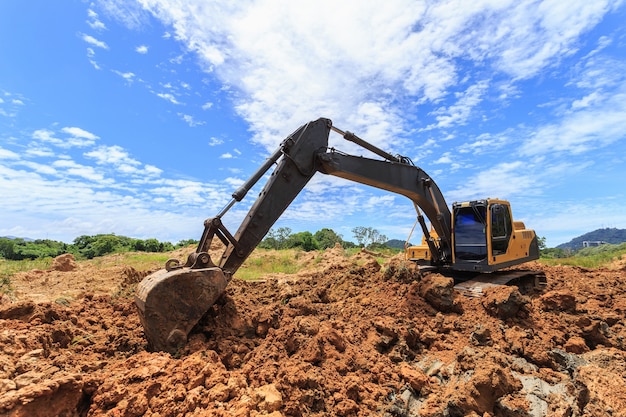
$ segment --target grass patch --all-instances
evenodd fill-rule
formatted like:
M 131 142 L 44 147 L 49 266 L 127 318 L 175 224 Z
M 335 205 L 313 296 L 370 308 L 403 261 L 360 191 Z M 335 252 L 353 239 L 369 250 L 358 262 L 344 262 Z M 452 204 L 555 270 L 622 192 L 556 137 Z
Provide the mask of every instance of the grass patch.
M 26 272 L 35 269 L 45 270 L 50 268 L 52 263 L 52 258 L 40 258 L 33 260 L 7 260 L 3 258 L 0 258 L 0 277 L 9 279 L 18 272 Z
M 601 267 L 606 264 L 597 260 L 586 258 L 580 258 L 575 256 L 573 257 L 560 258 L 552 259 L 540 259 L 539 262 L 545 265 L 552 266 L 571 266 L 587 268 L 592 268 L 590 269 Z
M 9 276 L 7 276 L 0 274 L 0 295 L 3 294 L 10 294 L 13 290 L 12 284 Z
M 253 253 L 244 263 L 235 275 L 238 279 L 250 280 L 257 279 L 264 275 L 281 273 L 288 274 L 296 274 L 301 268 L 301 262 L 299 262 L 303 254 L 302 250 L 293 249 L 277 250 L 256 249 Z
M 52 258 L 41 258 L 33 260 L 28 259 L 26 260 L 7 260 L 3 258 L 0 258 L 0 293 L 7 294 L 12 293 L 13 289 L 11 279 L 16 273 L 29 271 L 35 269 L 45 270 L 50 268 L 52 262 Z
M 549 259 L 543 258 L 539 260 L 541 263 L 552 266 L 559 265 L 577 266 L 587 268 L 597 268 L 606 267 L 618 260 L 626 258 L 626 243 L 620 244 L 605 244 L 594 247 L 583 248 L 570 257 Z
M 376 260 L 381 266 L 388 262 L 390 258 L 402 252 L 402 249 L 390 248 L 378 248 L 380 249 L 368 250 L 368 251 Z M 351 257 L 361 252 L 363 249 L 359 247 L 355 247 L 349 248 L 345 249 L 347 257 Z M 363 261 L 359 261 L 358 264 L 363 264 Z

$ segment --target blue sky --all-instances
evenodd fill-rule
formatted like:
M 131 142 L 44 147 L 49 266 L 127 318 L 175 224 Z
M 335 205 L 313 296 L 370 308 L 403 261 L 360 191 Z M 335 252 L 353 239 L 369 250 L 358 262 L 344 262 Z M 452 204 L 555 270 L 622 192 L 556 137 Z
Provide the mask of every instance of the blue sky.
M 172 241 L 200 237 L 205 219 L 219 213 L 237 187 L 251 175 L 286 136 L 307 121 L 328 116 L 341 130 L 349 130 L 390 153 L 408 156 L 435 179 L 448 202 L 490 197 L 510 199 L 515 219 L 522 220 L 552 247 L 600 227 L 626 228 L 626 156 L 626 5 L 621 0 L 523 1 L 418 1 L 388 0 L 383 8 L 378 2 L 255 0 L 250 1 L 130 0 L 77 1 L 3 0 L 0 4 L 0 212 L 0 234 L 71 242 L 76 236 L 105 233 Z M 319 173 L 274 226 L 314 232 L 328 226 L 351 241 L 354 226 L 371 227 L 390 238 L 405 239 L 415 222 L 415 211 L 408 199 Z M 234 233 L 264 181 L 226 215 L 223 221 Z M 330 143 L 344 152 L 373 156 L 335 135 Z

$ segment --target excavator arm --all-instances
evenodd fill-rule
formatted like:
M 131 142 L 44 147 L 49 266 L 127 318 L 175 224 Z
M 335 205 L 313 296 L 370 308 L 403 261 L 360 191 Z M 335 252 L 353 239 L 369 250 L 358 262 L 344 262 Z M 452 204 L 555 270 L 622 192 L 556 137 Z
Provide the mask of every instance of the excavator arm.
M 222 294 L 234 274 L 261 241 L 281 215 L 317 172 L 332 175 L 406 196 L 415 203 L 425 237 L 429 235 L 419 208 L 424 212 L 438 236 L 438 240 L 429 239 L 434 265 L 445 265 L 451 261 L 451 214 L 443 196 L 434 181 L 406 157 L 390 155 L 349 132 L 344 132 L 334 127 L 329 119 L 321 118 L 304 125 L 288 136 L 251 178 L 232 194 L 232 199 L 217 216 L 205 221 L 205 229 L 195 253 L 191 254 L 184 265 L 175 260 L 168 261 L 165 268 L 146 277 L 138 286 L 135 299 L 149 346 L 155 350 L 164 350 L 173 353 L 186 344 L 187 336 L 193 327 Z M 247 193 L 276 163 L 276 168 L 236 232 L 231 235 L 220 219 L 235 203 L 241 201 Z M 349 155 L 327 148 L 330 130 L 384 158 L 380 160 Z M 219 238 L 226 247 L 219 260 L 213 261 L 208 253 L 213 238 Z

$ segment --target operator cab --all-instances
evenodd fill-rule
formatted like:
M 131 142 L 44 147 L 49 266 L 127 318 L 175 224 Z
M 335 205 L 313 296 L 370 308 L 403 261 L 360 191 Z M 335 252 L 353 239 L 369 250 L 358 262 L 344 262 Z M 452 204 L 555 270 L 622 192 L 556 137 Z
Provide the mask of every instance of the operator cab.
M 532 260 L 537 259 L 539 255 L 536 237 L 534 232 L 525 228 L 524 222 L 513 222 L 509 201 L 494 199 L 486 199 L 453 204 L 453 231 L 452 235 L 453 253 L 453 269 L 464 271 L 489 272 L 511 265 L 518 264 L 520 259 Z
M 538 258 L 539 254 L 537 241 L 534 231 L 527 229 L 523 222 L 513 221 L 509 201 L 494 199 L 486 199 L 452 204 L 452 260 L 451 269 L 459 271 L 484 272 L 492 272 L 502 268 Z M 433 265 L 433 255 L 428 245 L 427 238 L 423 237 L 421 245 L 407 247 L 406 254 L 407 259 L 414 261 L 423 266 Z M 439 244 L 440 239 L 431 229 L 430 238 Z

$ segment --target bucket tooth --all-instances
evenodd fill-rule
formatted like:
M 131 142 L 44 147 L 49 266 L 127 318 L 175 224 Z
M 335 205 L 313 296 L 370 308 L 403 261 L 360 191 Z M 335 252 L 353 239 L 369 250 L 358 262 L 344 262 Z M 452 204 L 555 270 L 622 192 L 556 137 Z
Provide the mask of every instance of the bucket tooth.
M 148 276 L 137 285 L 135 300 L 148 344 L 150 350 L 165 351 L 174 354 L 186 344 L 188 335 L 191 330 L 208 310 L 224 292 L 229 281 L 223 271 L 217 267 L 199 269 L 183 268 L 170 270 L 162 269 Z

